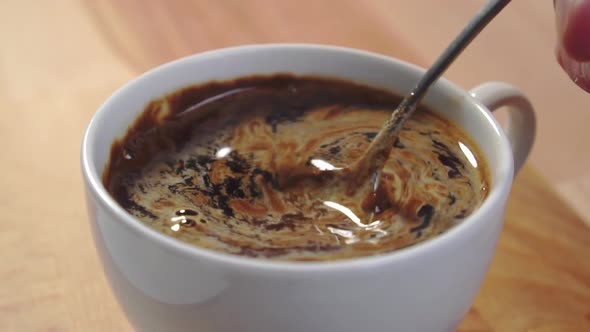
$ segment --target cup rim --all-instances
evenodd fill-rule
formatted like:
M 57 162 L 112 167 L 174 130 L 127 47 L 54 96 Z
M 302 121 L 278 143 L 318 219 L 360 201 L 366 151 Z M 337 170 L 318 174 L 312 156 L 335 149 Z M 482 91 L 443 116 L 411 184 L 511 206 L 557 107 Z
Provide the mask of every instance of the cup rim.
M 151 69 L 131 80 L 118 89 L 103 102 L 92 117 L 84 133 L 80 154 L 82 173 L 87 192 L 108 214 L 134 233 L 166 250 L 170 250 L 184 257 L 192 259 L 197 258 L 208 262 L 237 268 L 242 271 L 300 273 L 323 273 L 362 269 L 389 264 L 393 264 L 432 252 L 453 242 L 456 238 L 474 233 L 483 216 L 489 214 L 508 195 L 514 172 L 514 164 L 510 144 L 501 126 L 487 108 L 467 92 L 442 76 L 436 85 L 443 85 L 457 95 L 465 98 L 470 106 L 483 113 L 488 123 L 498 135 L 501 162 L 495 182 L 483 203 L 471 214 L 457 225 L 439 235 L 420 243 L 386 253 L 345 259 L 311 262 L 287 261 L 241 256 L 199 247 L 168 236 L 149 227 L 123 209 L 111 196 L 102 183 L 102 176 L 94 166 L 94 158 L 91 153 L 95 138 L 98 118 L 104 117 L 113 102 L 129 90 L 133 89 L 138 81 L 148 79 L 160 72 L 167 71 L 176 66 L 184 66 L 208 57 L 230 55 L 246 51 L 259 50 L 293 49 L 332 52 L 342 52 L 376 61 L 386 62 L 393 66 L 403 66 L 415 71 L 424 72 L 423 68 L 399 59 L 360 49 L 322 44 L 296 43 L 271 43 L 267 44 L 250 44 L 216 49 L 179 58 Z

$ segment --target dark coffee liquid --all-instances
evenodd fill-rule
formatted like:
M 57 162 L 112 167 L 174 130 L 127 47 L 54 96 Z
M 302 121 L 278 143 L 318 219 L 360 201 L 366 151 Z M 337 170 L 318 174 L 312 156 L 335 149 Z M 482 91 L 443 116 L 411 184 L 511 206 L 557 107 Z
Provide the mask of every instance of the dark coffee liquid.
M 317 183 L 317 179 L 297 176 L 312 168 L 321 176 L 323 170 L 337 171 L 348 166 L 360 157 L 394 108 L 399 104 L 400 98 L 384 91 L 337 80 L 283 75 L 253 77 L 186 88 L 151 103 L 122 140 L 113 144 L 110 161 L 104 175 L 105 187 L 127 211 L 158 231 L 195 245 L 233 254 L 289 260 L 328 260 L 380 254 L 421 242 L 449 229 L 479 206 L 485 197 L 487 189 L 487 168 L 479 150 L 460 128 L 425 109 L 419 110 L 402 129 L 383 170 L 363 186 L 350 194 L 342 181 L 328 181 Z M 279 178 L 295 178 L 289 186 L 283 186 Z

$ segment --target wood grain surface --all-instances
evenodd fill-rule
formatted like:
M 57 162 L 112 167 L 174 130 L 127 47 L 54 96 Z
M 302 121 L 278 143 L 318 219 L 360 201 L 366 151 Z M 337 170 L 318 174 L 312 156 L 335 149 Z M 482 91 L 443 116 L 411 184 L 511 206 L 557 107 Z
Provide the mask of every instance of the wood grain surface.
M 461 0 L 431 1 L 374 0 L 290 1 L 255 0 L 145 1 L 138 0 L 34 1 L 0 0 L 0 146 L 2 153 L 0 185 L 0 331 L 127 331 L 132 330 L 109 291 L 95 252 L 84 207 L 82 182 L 79 170 L 79 147 L 85 126 L 100 103 L 125 82 L 149 68 L 181 56 L 215 48 L 248 43 L 275 42 L 315 42 L 369 49 L 427 66 L 483 1 Z M 590 331 L 590 231 L 549 184 L 529 163 L 514 183 L 504 229 L 495 259 L 472 309 L 459 328 L 460 332 Z M 486 80 L 505 80 L 523 88 L 540 112 L 540 136 L 531 161 L 553 180 L 564 173 L 561 166 L 579 147 L 562 144 L 565 136 L 554 134 L 560 122 L 553 109 L 565 105 L 581 108 L 588 103 L 557 68 L 552 58 L 553 33 L 551 0 L 515 0 L 451 69 L 447 75 L 465 88 Z M 588 125 L 586 112 L 566 114 L 574 127 L 566 133 L 566 140 L 584 140 L 578 130 Z

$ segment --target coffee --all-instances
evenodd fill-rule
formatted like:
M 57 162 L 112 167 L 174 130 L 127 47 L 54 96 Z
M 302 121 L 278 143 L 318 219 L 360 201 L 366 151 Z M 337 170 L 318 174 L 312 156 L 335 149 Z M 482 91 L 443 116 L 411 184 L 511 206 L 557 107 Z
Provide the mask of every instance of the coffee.
M 489 182 L 486 162 L 476 145 L 461 129 L 427 109 L 419 109 L 400 132 L 384 168 L 362 187 L 350 192 L 344 183 L 325 181 L 319 187 L 314 178 L 298 177 L 306 169 L 339 171 L 359 158 L 401 99 L 387 91 L 334 79 L 294 76 L 286 74 L 243 78 L 188 87 L 151 102 L 122 139 L 113 144 L 108 164 L 103 175 L 104 185 L 119 204 L 138 219 L 161 232 L 197 246 L 234 254 L 288 260 L 334 260 L 385 253 L 424 241 L 447 230 L 474 211 L 485 198 Z M 282 184 L 285 176 L 295 179 L 288 187 Z

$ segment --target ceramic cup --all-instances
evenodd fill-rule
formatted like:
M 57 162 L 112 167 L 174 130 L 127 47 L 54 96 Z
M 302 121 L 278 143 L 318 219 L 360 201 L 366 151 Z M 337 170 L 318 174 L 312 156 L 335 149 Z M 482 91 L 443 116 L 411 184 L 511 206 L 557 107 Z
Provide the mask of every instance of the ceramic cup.
M 462 127 L 482 149 L 491 169 L 491 189 L 484 203 L 459 225 L 428 241 L 387 254 L 348 260 L 323 262 L 279 262 L 231 255 L 195 247 L 152 230 L 121 208 L 104 188 L 101 179 L 113 140 L 121 138 L 149 101 L 188 85 L 249 75 L 279 73 L 310 74 L 345 79 L 387 89 L 402 96 L 410 91 L 423 73 L 423 69 L 393 58 L 358 50 L 320 45 L 271 44 L 245 46 L 211 51 L 180 59 L 151 70 L 125 85 L 105 101 L 95 114 L 86 131 L 82 145 L 81 162 L 89 212 L 95 243 L 112 290 L 132 325 L 140 331 L 259 332 L 330 332 L 453 331 L 467 312 L 483 280 L 496 247 L 514 174 L 524 162 L 534 140 L 535 120 L 531 104 L 519 90 L 505 83 L 485 83 L 468 92 L 444 79 L 439 80 L 431 89 L 424 102 L 429 108 Z M 506 129 L 500 126 L 490 111 L 507 105 L 510 120 Z

